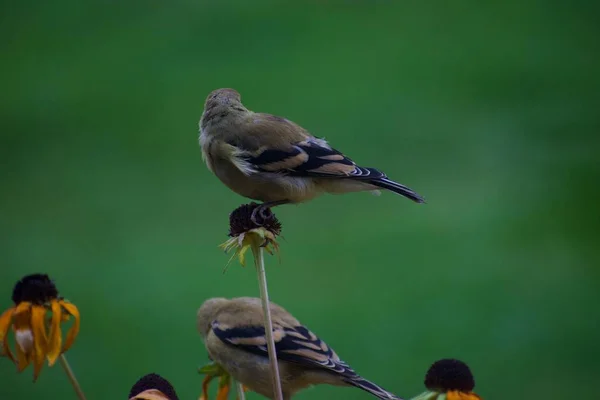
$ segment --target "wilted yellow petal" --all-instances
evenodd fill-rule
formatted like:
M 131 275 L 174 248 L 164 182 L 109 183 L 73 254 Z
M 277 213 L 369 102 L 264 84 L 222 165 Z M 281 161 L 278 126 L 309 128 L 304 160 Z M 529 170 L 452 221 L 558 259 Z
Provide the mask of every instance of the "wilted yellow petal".
M 242 247 L 238 249 L 238 259 L 241 265 L 243 266 L 247 265 L 245 263 L 245 255 L 247 251 L 250 247 L 249 245 L 243 245 Z
M 8 333 L 14 310 L 14 308 L 10 308 L 0 315 L 0 341 L 4 339 Z
M 424 392 L 417 396 L 412 398 L 411 400 L 445 400 L 445 394 L 440 392 L 428 390 Z
M 19 315 L 24 313 L 28 313 L 32 305 L 30 302 L 21 302 L 15 307 L 14 311 L 14 315 L 15 317 Z
M 156 389 L 149 389 L 129 399 L 130 400 L 170 400 L 169 398 L 160 391 Z
M 219 386 L 218 388 L 216 400 L 227 400 L 230 391 L 231 383 L 231 377 L 228 373 L 224 371 L 224 374 L 220 376 L 219 381 Z
M 249 249 L 252 249 L 254 256 L 258 253 L 259 247 L 264 247 L 269 254 L 279 253 L 279 247 L 276 241 L 273 233 L 261 227 L 259 228 L 252 229 L 237 236 L 229 239 L 224 243 L 219 246 L 226 252 L 228 252 L 233 249 L 234 253 L 227 264 L 226 269 L 234 258 L 238 257 L 238 260 L 242 266 L 246 266 L 246 254 Z
M 62 353 L 66 352 L 72 345 L 76 338 L 79 332 L 80 326 L 80 315 L 78 310 L 76 306 L 71 303 L 61 300 L 60 304 L 69 314 L 73 316 L 74 320 L 73 324 L 69 331 L 63 348 L 61 352 Z
M 52 300 L 51 304 L 52 316 L 50 326 L 50 333 L 48 341 L 47 354 L 47 358 L 50 366 L 53 366 L 61 352 L 62 338 L 61 325 L 60 327 L 61 320 L 62 308 L 58 300 Z
M 31 328 L 31 303 L 27 302 L 22 302 L 15 307 L 13 315 L 13 331 L 15 332 L 17 368 L 19 372 L 23 371 L 31 362 L 33 359 L 34 348 L 33 343 L 34 340 Z
M 469 392 L 452 391 L 448 391 L 446 395 L 446 399 L 449 400 L 482 400 L 480 396 L 476 395 L 475 393 Z
M 246 239 L 246 232 L 242 233 L 237 237 L 237 246 L 239 247 L 243 247 L 244 244 Z
M 17 364 L 17 368 L 19 372 L 22 372 L 30 363 L 32 359 L 32 356 L 33 352 L 29 352 L 29 354 L 26 354 L 22 348 L 18 345 L 16 347 Z
M 209 375 L 208 375 L 203 379 L 202 386 L 202 394 L 199 399 L 200 400 L 208 400 L 208 396 L 209 396 L 208 392 L 208 388 L 210 383 L 213 379 L 213 376 Z
M 6 356 L 14 362 L 16 361 L 10 349 L 8 341 L 8 333 L 14 312 L 14 308 L 10 308 L 3 313 L 0 317 L 0 342 L 2 342 L 2 349 L 0 353 L 1 356 Z
M 34 382 L 36 381 L 43 366 L 44 361 L 46 357 L 48 343 L 48 339 L 46 331 L 45 320 L 47 309 L 43 306 L 34 305 L 31 309 L 31 329 L 34 341 L 33 359 L 34 369 Z
M 230 386 L 229 384 L 227 385 L 220 386 L 222 385 L 220 385 L 218 390 L 216 400 L 227 400 L 230 390 Z
M 220 375 L 219 382 L 219 389 L 225 388 L 230 386 L 231 381 L 231 377 L 226 371 L 222 371 L 224 372 Z

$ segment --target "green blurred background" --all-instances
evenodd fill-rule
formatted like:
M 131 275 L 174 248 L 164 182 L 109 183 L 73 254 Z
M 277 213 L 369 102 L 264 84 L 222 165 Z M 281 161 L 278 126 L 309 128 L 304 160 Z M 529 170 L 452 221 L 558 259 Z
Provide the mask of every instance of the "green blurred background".
M 0 32 L 2 46 L 0 248 L 1 308 L 9 307 L 13 283 L 28 272 L 47 272 L 54 278 L 62 294 L 78 305 L 82 314 L 82 333 L 68 355 L 89 399 L 125 399 L 132 384 L 145 373 L 158 372 L 173 382 L 181 399 L 197 399 L 202 381 L 195 368 L 208 360 L 195 328 L 195 310 L 211 296 L 258 296 L 254 269 L 233 267 L 222 274 L 227 258 L 216 246 L 226 239 L 228 212 L 246 200 L 229 191 L 204 167 L 197 142 L 198 122 L 206 94 L 218 87 L 236 87 L 249 109 L 282 115 L 325 137 L 364 166 L 375 166 L 427 197 L 428 205 L 417 205 L 391 194 L 326 196 L 311 203 L 276 209 L 284 224 L 281 265 L 273 258 L 267 259 L 271 299 L 283 305 L 336 349 L 359 373 L 406 398 L 423 390 L 423 377 L 430 363 L 445 356 L 466 360 L 476 375 L 478 393 L 489 399 L 597 398 L 600 312 L 599 186 L 600 180 L 600 58 L 598 6 L 584 1 L 509 1 L 501 3 L 356 1 L 352 2 L 174 1 L 56 1 L 2 2 Z M 75 398 L 60 367 L 45 369 L 36 385 L 31 383 L 32 369 L 17 375 L 8 359 L 0 359 L 0 399 Z M 297 399 L 369 399 L 359 390 L 321 386 L 301 393 Z

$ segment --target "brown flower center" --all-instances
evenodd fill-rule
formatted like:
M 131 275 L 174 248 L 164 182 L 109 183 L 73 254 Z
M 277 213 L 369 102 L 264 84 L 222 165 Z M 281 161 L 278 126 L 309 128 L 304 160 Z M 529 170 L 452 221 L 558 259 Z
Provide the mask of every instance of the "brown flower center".
M 475 386 L 474 378 L 467 364 L 459 360 L 453 359 L 443 359 L 435 362 L 429 369 L 425 378 L 425 386 L 430 390 L 444 392 L 455 390 L 467 393 L 472 391 Z
M 252 215 L 255 209 L 261 205 L 253 202 L 251 203 L 242 205 L 233 211 L 231 213 L 229 217 L 230 225 L 229 236 L 232 237 L 238 236 L 243 233 L 261 227 L 271 232 L 274 236 L 278 236 L 281 232 L 283 226 L 269 208 L 264 210 L 260 219 L 261 225 L 257 225 L 252 219 Z
M 59 298 L 58 290 L 47 274 L 32 274 L 24 277 L 14 285 L 12 300 L 16 305 L 23 302 L 29 302 L 40 305 L 43 305 L 51 301 Z
M 147 390 L 151 389 L 155 389 L 161 392 L 171 400 L 179 400 L 174 388 L 171 383 L 159 375 L 154 373 L 150 373 L 140 378 L 133 386 L 130 391 L 129 398 L 131 398 Z

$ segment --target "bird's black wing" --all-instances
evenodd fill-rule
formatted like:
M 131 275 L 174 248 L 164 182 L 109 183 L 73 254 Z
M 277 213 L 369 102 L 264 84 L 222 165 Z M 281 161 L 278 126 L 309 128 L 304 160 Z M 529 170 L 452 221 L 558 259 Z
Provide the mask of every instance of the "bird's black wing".
M 330 147 L 323 139 L 309 139 L 294 144 L 284 149 L 264 148 L 245 158 L 245 161 L 252 165 L 255 170 L 263 172 L 281 173 L 292 176 L 305 177 L 336 178 L 350 178 L 367 180 L 385 178 L 385 174 L 373 168 L 360 167 L 353 161 L 342 153 Z
M 358 376 L 329 346 L 304 326 L 296 326 L 294 327 L 280 327 L 274 328 L 273 335 L 278 359 L 289 362 L 300 364 L 309 367 L 323 368 L 351 379 Z M 261 356 L 268 357 L 267 345 L 264 327 L 260 326 L 230 327 L 221 327 L 216 320 L 212 325 L 212 330 L 219 339 L 227 344 Z

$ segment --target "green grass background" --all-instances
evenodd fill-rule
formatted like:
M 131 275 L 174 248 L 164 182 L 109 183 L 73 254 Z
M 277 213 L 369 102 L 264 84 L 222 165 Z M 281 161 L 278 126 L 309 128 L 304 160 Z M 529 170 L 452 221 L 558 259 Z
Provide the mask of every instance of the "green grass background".
M 406 398 L 423 390 L 423 377 L 430 363 L 445 356 L 466 360 L 475 374 L 478 392 L 487 399 L 595 398 L 600 374 L 599 309 L 600 58 L 598 6 L 586 1 L 426 2 L 360 1 L 337 2 L 193 1 L 22 1 L 1 4 L 0 119 L 1 123 L 0 270 L 1 308 L 9 307 L 13 283 L 27 273 L 46 272 L 54 278 L 62 294 L 74 302 L 82 312 L 82 332 L 68 356 L 90 400 L 125 399 L 132 384 L 147 372 L 159 372 L 174 384 L 181 399 L 197 399 L 202 381 L 195 368 L 208 360 L 195 328 L 195 311 L 204 299 L 214 296 L 258 296 L 254 269 L 233 267 L 221 274 L 228 258 L 216 246 L 226 239 L 228 213 L 245 200 L 224 187 L 203 165 L 197 141 L 197 125 L 207 93 L 218 87 L 236 87 L 249 109 L 283 115 L 329 141 L 363 165 L 376 166 L 428 198 L 428 205 L 417 205 L 391 194 L 326 196 L 311 203 L 276 209 L 283 224 L 282 263 L 267 259 L 271 296 L 329 343 L 357 372 Z M 31 384 L 32 369 L 18 375 L 8 359 L 0 359 L 0 399 L 71 399 L 75 396 L 60 368 L 45 368 L 37 384 Z M 301 393 L 297 399 L 368 399 L 360 390 L 321 386 Z

